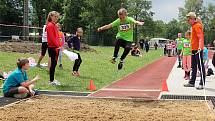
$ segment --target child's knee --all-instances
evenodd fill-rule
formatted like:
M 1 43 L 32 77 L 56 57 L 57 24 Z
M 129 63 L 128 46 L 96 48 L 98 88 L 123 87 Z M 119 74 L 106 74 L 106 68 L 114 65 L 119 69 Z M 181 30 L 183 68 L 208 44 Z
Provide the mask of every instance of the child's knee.
M 29 90 L 25 87 L 20 86 L 18 89 L 19 93 L 29 93 Z

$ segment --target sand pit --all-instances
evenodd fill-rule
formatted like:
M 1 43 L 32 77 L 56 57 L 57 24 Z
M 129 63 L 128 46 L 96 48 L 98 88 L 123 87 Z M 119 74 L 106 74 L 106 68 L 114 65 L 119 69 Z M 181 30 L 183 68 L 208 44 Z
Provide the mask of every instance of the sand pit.
M 206 106 L 205 102 L 195 101 L 135 101 L 127 100 L 93 99 L 76 99 L 60 97 L 49 97 L 41 96 L 39 97 L 30 99 L 14 105 L 6 107 L 0 109 L 0 121 L 14 121 L 16 120 L 21 121 L 27 120 L 34 121 L 69 121 L 128 121 L 215 121 L 215 116 L 212 110 L 211 110 Z

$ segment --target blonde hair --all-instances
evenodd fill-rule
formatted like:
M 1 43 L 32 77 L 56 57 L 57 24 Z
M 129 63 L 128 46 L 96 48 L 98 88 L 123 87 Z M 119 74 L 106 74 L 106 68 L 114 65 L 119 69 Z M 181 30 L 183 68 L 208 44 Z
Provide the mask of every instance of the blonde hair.
M 77 31 L 78 32 L 79 31 L 83 31 L 83 29 L 84 28 L 81 27 L 77 28 L 76 32 Z
M 127 10 L 124 8 L 120 8 L 122 9 L 119 9 L 117 13 L 119 14 L 117 15 L 123 14 L 123 13 L 127 15 L 128 15 Z
M 51 16 L 54 16 L 55 15 L 59 17 L 61 15 L 56 11 L 53 11 L 49 12 L 49 13 L 47 17 L 46 23 L 51 22 L 52 21 Z

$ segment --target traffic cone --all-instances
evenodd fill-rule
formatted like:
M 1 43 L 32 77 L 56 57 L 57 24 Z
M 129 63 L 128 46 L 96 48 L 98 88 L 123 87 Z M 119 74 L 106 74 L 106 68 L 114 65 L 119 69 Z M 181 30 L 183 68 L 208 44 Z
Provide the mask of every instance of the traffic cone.
M 162 83 L 162 91 L 168 91 L 168 87 L 165 79 Z
M 88 90 L 94 91 L 95 89 L 96 91 L 96 86 L 94 85 L 94 81 L 92 80 L 90 80 L 90 85 L 89 83 Z

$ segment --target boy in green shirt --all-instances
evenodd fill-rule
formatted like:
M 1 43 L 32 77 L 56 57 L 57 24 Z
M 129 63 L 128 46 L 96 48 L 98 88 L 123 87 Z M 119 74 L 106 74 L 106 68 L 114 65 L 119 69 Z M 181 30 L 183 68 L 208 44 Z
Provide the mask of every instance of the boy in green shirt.
M 181 68 L 182 66 L 181 67 L 182 56 L 181 55 L 183 46 L 182 42 L 183 43 L 184 38 L 182 38 L 182 33 L 178 33 L 178 38 L 176 40 L 177 47 L 177 51 L 179 66 L 178 64 L 177 68 Z
M 183 44 L 182 48 L 183 58 L 182 62 L 183 60 L 183 68 L 185 72 L 185 77 L 184 75 L 185 80 L 189 80 L 190 78 L 191 63 L 191 44 L 190 40 L 191 32 L 189 32 L 189 31 L 185 33 L 185 35 L 186 39 L 183 39 L 182 46 Z
M 126 8 L 122 8 L 118 10 L 118 17 L 120 17 L 113 22 L 107 25 L 101 26 L 103 27 L 98 28 L 98 32 L 115 27 L 119 28 L 118 29 L 118 32 L 116 36 L 116 40 L 114 52 L 113 58 L 111 59 L 111 63 L 115 64 L 114 63 L 116 62 L 116 58 L 117 58 L 120 47 L 123 47 L 124 49 L 124 51 L 120 59 L 120 63 L 118 64 L 118 68 L 119 70 L 122 69 L 124 61 L 124 60 L 130 51 L 131 49 L 131 45 L 133 41 L 133 33 L 134 25 L 143 25 L 144 23 L 145 22 L 140 22 L 135 20 L 131 17 L 126 16 L 128 15 Z

